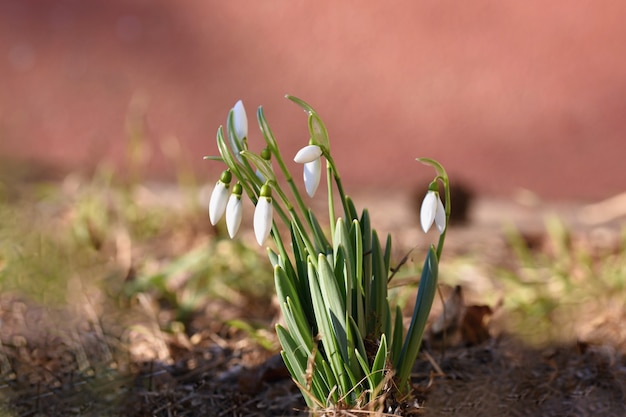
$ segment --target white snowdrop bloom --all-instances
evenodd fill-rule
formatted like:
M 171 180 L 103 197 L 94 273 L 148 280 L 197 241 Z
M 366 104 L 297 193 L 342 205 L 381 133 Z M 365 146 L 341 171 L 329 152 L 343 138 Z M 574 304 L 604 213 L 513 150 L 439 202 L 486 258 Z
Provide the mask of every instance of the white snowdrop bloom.
M 259 245 L 262 246 L 269 235 L 272 227 L 273 208 L 272 204 L 271 191 L 267 183 L 261 189 L 260 196 L 255 209 L 253 222 L 253 226 L 256 240 Z
M 298 151 L 294 158 L 295 162 L 304 164 L 304 168 L 303 175 L 306 191 L 309 196 L 313 197 L 319 185 L 321 174 L 321 162 L 320 158 L 323 153 L 321 148 L 316 145 L 307 145 Z
M 322 150 L 319 146 L 315 145 L 307 145 L 298 151 L 293 160 L 297 163 L 305 163 L 312 162 L 315 160 L 320 158 L 322 154 Z
M 321 162 L 320 157 L 310 162 L 304 163 L 304 168 L 303 175 L 305 187 L 307 194 L 311 197 L 313 197 L 319 185 L 321 176 Z
M 241 224 L 242 216 L 242 212 L 243 208 L 241 198 L 241 184 L 236 184 L 233 188 L 233 193 L 231 194 L 226 207 L 226 222 L 227 230 L 229 234 L 230 238 L 234 238 L 238 231 Z
M 248 122 L 246 112 L 242 101 L 240 99 L 233 108 L 233 122 L 235 133 L 238 139 L 242 139 L 247 137 L 248 133 Z
M 440 234 L 446 229 L 446 218 L 445 209 L 437 191 L 429 190 L 426 195 L 422 203 L 420 213 L 420 221 L 422 229 L 426 233 L 431 227 L 433 223 L 435 223 Z
M 228 190 L 228 184 L 226 184 L 220 180 L 219 180 L 213 190 L 211 196 L 209 204 L 209 215 L 210 221 L 212 225 L 216 225 L 217 223 L 223 215 L 227 204 L 229 195 Z

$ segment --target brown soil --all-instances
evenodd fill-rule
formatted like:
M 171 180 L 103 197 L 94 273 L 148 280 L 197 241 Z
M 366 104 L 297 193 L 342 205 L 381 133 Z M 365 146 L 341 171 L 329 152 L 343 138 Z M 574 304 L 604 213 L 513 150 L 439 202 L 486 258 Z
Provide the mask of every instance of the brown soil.
M 445 354 L 437 363 L 443 373 L 433 377 L 433 366 L 422 360 L 417 363 L 418 389 L 423 389 L 423 407 L 425 416 L 605 416 L 623 416 L 626 412 L 626 363 L 624 357 L 605 347 L 590 347 L 585 345 L 553 347 L 541 350 L 531 349 L 506 337 L 492 340 L 478 346 L 458 348 Z
M 199 317 L 194 325 L 204 328 L 190 337 L 159 332 L 165 351 L 162 359 L 132 360 L 128 350 L 144 350 L 147 357 L 154 357 L 160 343 L 134 335 L 130 341 L 133 346 L 120 346 L 124 339 L 112 326 L 74 319 L 74 324 L 63 329 L 58 316 L 68 312 L 52 313 L 16 299 L 3 299 L 0 314 L 3 325 L 2 380 L 0 394 L 5 402 L 4 413 L 17 416 L 41 415 L 52 416 L 120 415 L 137 416 L 293 416 L 307 414 L 301 395 L 286 373 L 279 358 L 226 327 L 217 329 Z M 416 365 L 413 379 L 416 409 L 403 415 L 448 416 L 593 416 L 623 416 L 626 412 L 626 357 L 608 346 L 579 345 L 532 349 L 508 336 L 498 336 L 473 346 L 460 345 L 444 350 L 426 345 Z

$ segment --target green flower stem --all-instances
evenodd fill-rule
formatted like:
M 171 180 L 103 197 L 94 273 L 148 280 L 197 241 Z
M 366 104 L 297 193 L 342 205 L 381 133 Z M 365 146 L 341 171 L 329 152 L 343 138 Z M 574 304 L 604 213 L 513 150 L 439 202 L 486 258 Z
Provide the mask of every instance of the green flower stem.
M 304 216 L 307 211 L 306 206 L 293 180 L 293 178 L 284 161 L 282 155 L 272 132 L 264 116 L 263 108 L 259 106 L 257 113 L 257 118 L 259 122 L 263 136 L 268 148 L 275 158 L 278 164 L 296 199 L 297 204 Z
M 277 226 L 275 221 L 273 221 L 272 229 L 271 231 L 272 237 L 277 246 L 280 255 L 284 257 L 285 257 L 285 262 L 288 262 L 289 258 L 287 256 L 287 252 L 284 243 Z M 274 207 L 276 208 L 276 206 L 274 203 Z
M 330 163 L 327 158 L 326 162 L 327 176 L 326 174 L 327 182 L 328 202 L 329 218 L 329 222 L 331 233 L 331 237 L 334 241 L 335 233 L 335 221 L 334 223 L 335 215 L 335 210 L 333 189 L 332 185 L 333 181 L 332 172 L 332 168 Z
M 350 217 L 350 212 L 347 206 L 347 198 L 345 193 L 343 187 L 340 176 L 333 159 L 329 152 L 324 149 L 324 155 L 330 168 L 332 172 L 332 176 L 335 180 L 342 204 L 346 221 L 350 221 L 354 220 Z M 334 209 L 333 211 L 333 217 L 334 215 Z
M 448 228 L 450 220 L 451 207 L 450 200 L 450 192 L 449 181 L 444 169 L 444 175 L 439 177 L 443 181 L 444 185 L 445 197 L 445 202 L 444 206 L 445 208 L 446 222 L 446 226 L 444 230 L 440 235 L 436 251 L 437 258 L 437 262 L 439 262 L 441 258 L 442 253 L 446 235 Z
M 297 205 L 308 224 L 311 231 L 313 231 L 313 226 L 308 219 L 307 212 L 307 208 L 288 168 L 285 163 L 279 148 L 271 130 L 265 118 L 262 107 L 259 108 L 257 112 L 257 117 L 265 140 L 268 148 L 275 158 L 296 200 Z M 291 207 L 291 205 L 281 189 L 276 185 L 275 189 L 281 193 L 286 206 Z M 289 210 L 295 218 L 293 219 L 298 221 L 300 227 L 302 228 L 302 223 L 294 210 L 290 209 Z M 318 242 L 319 246 L 322 246 L 323 242 Z M 287 224 L 290 222 L 284 222 Z
M 288 224 L 289 222 L 289 217 L 285 212 L 284 210 L 276 200 L 277 199 L 272 199 L 273 206 L 276 211 L 283 222 L 283 223 Z M 278 230 L 277 229 L 276 234 L 278 234 Z M 256 202 L 253 203 L 256 205 Z
M 272 151 L 281 170 L 295 198 L 297 204 L 303 215 L 306 217 L 307 208 L 297 187 L 292 176 L 285 163 L 279 150 L 277 149 L 272 150 Z
M 222 160 L 231 171 L 234 177 L 240 180 L 243 188 L 255 205 L 257 201 L 257 196 L 260 191 L 260 180 L 254 175 L 255 181 L 251 179 L 249 174 L 241 170 L 244 167 L 239 164 L 227 145 L 225 139 L 223 129 L 221 126 L 218 130 L 217 137 L 218 150 L 222 156 Z
M 244 190 L 254 205 L 258 203 L 258 197 L 262 183 L 250 165 L 245 158 L 241 158 L 247 163 L 244 165 L 239 164 L 227 145 L 224 137 L 223 128 L 219 127 L 217 135 L 217 142 L 219 151 L 222 156 L 222 160 L 240 182 Z M 289 224 L 290 219 L 278 202 L 273 198 L 273 206 L 281 219 L 285 224 Z M 279 247 L 283 247 L 283 253 L 286 254 L 280 233 L 274 221 L 272 228 L 272 232 L 274 239 Z M 288 201 L 285 197 L 283 201 Z
M 312 249 L 315 247 L 309 238 L 309 234 L 305 233 L 305 229 L 303 223 L 293 205 L 290 203 L 288 198 L 282 189 L 275 183 L 271 183 L 272 188 L 276 191 L 277 195 L 285 206 L 287 210 L 291 216 L 291 220 L 295 223 L 304 242 L 307 247 Z M 277 199 L 273 199 L 274 203 L 274 207 L 279 207 L 277 203 Z M 288 224 L 291 222 L 283 218 L 284 224 Z M 318 246 L 322 247 L 323 242 L 317 242 Z M 309 221 L 307 221 L 312 230 L 313 229 Z M 314 251 L 310 253 L 316 253 Z

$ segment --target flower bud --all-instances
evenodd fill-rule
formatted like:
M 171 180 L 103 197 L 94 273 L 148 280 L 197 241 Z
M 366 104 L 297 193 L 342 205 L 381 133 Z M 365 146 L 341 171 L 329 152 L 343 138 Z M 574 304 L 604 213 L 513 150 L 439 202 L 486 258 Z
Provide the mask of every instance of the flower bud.
M 313 197 L 319 185 L 321 176 L 321 162 L 320 157 L 310 162 L 304 163 L 304 168 L 303 175 L 305 187 L 307 194 L 311 197 Z
M 271 150 L 267 147 L 265 147 L 260 153 L 261 158 L 267 161 L 270 161 L 271 159 Z
M 235 133 L 238 139 L 242 139 L 247 137 L 248 133 L 248 124 L 247 117 L 243 103 L 240 99 L 233 107 L 233 122 Z
M 446 229 L 446 217 L 445 208 L 441 200 L 437 191 L 429 190 L 423 200 L 420 212 L 420 221 L 422 229 L 426 234 L 434 222 L 435 223 L 440 234 Z
M 224 213 L 228 199 L 228 184 L 224 184 L 221 180 L 218 180 L 213 190 L 211 196 L 209 206 L 209 215 L 210 221 L 212 225 L 216 225 Z
M 231 238 L 234 238 L 240 226 L 242 218 L 242 202 L 241 200 L 242 188 L 240 183 L 237 183 L 233 188 L 233 193 L 231 194 L 226 207 L 226 220 L 227 230 Z
M 225 170 L 216 184 L 211 195 L 209 205 L 209 217 L 212 225 L 216 225 L 224 213 L 228 199 L 228 190 L 232 175 L 229 170 Z
M 255 210 L 253 223 L 255 235 L 258 244 L 262 246 L 269 235 L 272 227 L 273 208 L 272 204 L 271 189 L 267 183 L 262 186 L 259 198 Z

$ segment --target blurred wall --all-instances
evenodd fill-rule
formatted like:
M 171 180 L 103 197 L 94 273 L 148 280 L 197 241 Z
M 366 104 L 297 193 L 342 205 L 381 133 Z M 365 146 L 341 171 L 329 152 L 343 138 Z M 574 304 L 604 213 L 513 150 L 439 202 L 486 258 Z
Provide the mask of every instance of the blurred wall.
M 412 187 L 432 173 L 413 159 L 418 156 L 434 157 L 444 163 L 450 173 L 485 194 L 508 196 L 523 187 L 549 199 L 589 199 L 606 197 L 626 190 L 626 24 L 626 1 L 486 1 L 334 1 L 82 0 L 48 1 L 0 0 L 0 162 L 26 161 L 33 169 L 41 164 L 65 170 L 90 171 L 104 160 L 123 169 L 128 166 L 129 138 L 139 131 L 149 152 L 145 155 L 146 173 L 155 178 L 173 178 L 181 163 L 212 184 L 222 167 L 202 160 L 203 155 L 217 153 L 214 134 L 237 99 L 243 99 L 252 123 L 256 106 L 263 105 L 272 128 L 289 155 L 308 141 L 305 114 L 282 97 L 287 92 L 311 102 L 327 123 L 334 153 L 348 187 Z M 252 148 L 260 149 L 260 135 L 255 128 L 250 140 Z

